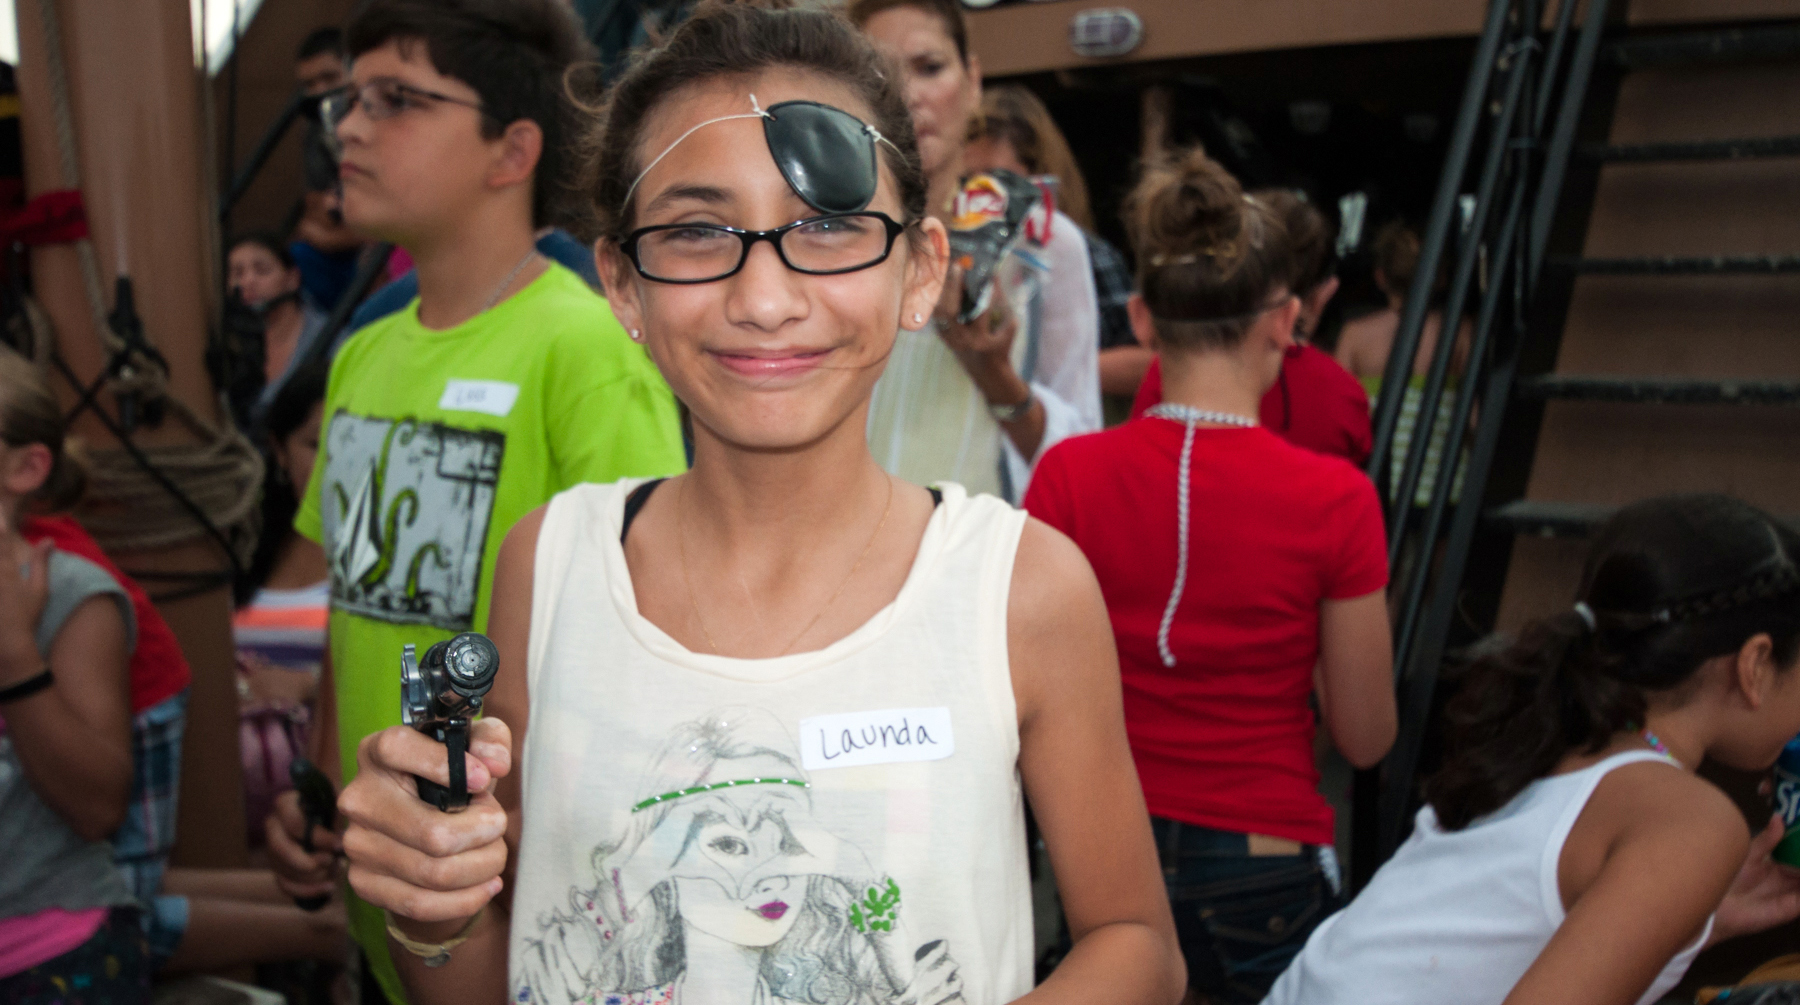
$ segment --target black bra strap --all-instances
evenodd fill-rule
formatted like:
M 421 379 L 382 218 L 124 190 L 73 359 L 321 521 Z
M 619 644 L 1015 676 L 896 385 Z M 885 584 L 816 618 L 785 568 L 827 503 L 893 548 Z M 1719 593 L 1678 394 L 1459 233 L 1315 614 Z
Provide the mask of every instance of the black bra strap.
M 632 524 L 655 489 L 666 480 L 660 478 L 642 483 L 628 495 L 623 509 L 620 542 L 624 544 Z M 933 509 L 942 504 L 943 496 L 941 490 L 934 486 L 927 489 L 933 500 Z
M 629 494 L 624 504 L 620 542 L 623 546 L 632 524 L 654 490 L 667 479 L 659 478 L 641 484 Z

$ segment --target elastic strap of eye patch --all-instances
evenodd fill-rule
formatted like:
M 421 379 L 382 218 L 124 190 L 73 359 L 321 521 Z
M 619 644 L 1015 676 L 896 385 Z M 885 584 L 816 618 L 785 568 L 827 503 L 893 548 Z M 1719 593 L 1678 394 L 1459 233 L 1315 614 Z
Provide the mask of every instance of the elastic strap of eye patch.
M 900 149 L 877 130 L 874 126 L 865 123 L 864 128 L 874 141 L 886 144 L 898 154 L 904 154 Z
M 692 127 L 674 141 L 644 168 L 630 186 L 621 206 L 621 213 L 630 203 L 631 197 L 645 176 L 683 141 L 704 127 L 719 122 L 742 119 L 769 118 L 769 114 L 760 107 L 754 94 L 749 95 L 754 112 L 724 116 L 704 121 Z

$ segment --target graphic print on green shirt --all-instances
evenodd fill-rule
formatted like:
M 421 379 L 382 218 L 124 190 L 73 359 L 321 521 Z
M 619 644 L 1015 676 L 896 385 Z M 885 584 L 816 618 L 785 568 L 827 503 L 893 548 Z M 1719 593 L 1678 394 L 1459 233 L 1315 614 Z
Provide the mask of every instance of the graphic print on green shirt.
M 580 483 L 677 474 L 685 465 L 674 398 L 642 347 L 631 341 L 602 299 L 572 272 L 554 264 L 522 291 L 453 329 L 429 330 L 418 321 L 418 301 L 360 330 L 340 350 L 332 366 L 318 458 L 294 526 L 299 533 L 323 545 L 330 562 L 332 600 L 328 631 L 343 781 L 352 780 L 361 738 L 400 723 L 398 667 L 403 644 L 424 648 L 464 630 L 486 631 L 497 551 L 514 523 L 564 489 Z M 351 896 L 351 928 L 389 1000 L 406 1001 L 389 956 L 382 912 Z
M 347 472 L 362 475 L 352 490 L 341 480 L 328 485 L 332 496 L 323 513 L 324 536 L 333 543 L 330 559 L 333 604 L 341 610 L 385 621 L 431 625 L 451 632 L 471 627 L 482 578 L 482 563 L 507 441 L 503 432 L 459 429 L 443 424 L 359 416 L 343 410 L 333 417 L 326 446 Z

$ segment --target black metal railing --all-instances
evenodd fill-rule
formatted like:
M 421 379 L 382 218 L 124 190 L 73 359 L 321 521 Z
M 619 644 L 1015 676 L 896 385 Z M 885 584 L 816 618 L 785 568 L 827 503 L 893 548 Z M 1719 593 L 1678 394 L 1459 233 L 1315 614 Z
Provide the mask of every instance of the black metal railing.
M 1402 841 L 1415 801 L 1415 776 L 1462 581 L 1526 337 L 1526 314 L 1544 267 L 1545 253 L 1607 17 L 1607 0 L 1492 0 L 1422 244 L 1419 266 L 1406 301 L 1374 414 L 1374 449 L 1368 469 L 1386 500 L 1396 681 L 1400 712 L 1400 734 L 1378 777 L 1368 772 L 1357 780 L 1358 837 L 1352 874 L 1363 879 Z M 1395 436 L 1428 321 L 1435 311 L 1443 320 L 1420 389 L 1405 455 L 1395 478 Z M 1473 318 L 1465 371 L 1458 380 L 1452 372 L 1464 316 Z M 1445 438 L 1440 462 L 1427 481 L 1426 456 L 1434 435 Z
M 227 221 L 236 205 L 249 188 L 294 123 L 300 119 L 310 106 L 315 108 L 320 98 L 296 92 L 264 133 L 242 167 L 235 171 L 228 185 L 220 196 L 218 213 L 221 221 Z

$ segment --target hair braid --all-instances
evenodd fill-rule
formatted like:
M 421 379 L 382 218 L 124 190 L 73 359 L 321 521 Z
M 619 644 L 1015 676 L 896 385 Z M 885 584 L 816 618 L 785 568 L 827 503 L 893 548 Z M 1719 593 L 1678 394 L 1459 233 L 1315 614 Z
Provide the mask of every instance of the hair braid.
M 1672 621 L 1718 614 L 1739 607 L 1777 598 L 1786 594 L 1800 591 L 1800 571 L 1785 560 L 1783 565 L 1773 570 L 1763 573 L 1735 586 L 1709 594 L 1678 601 L 1657 614 L 1660 620 Z

